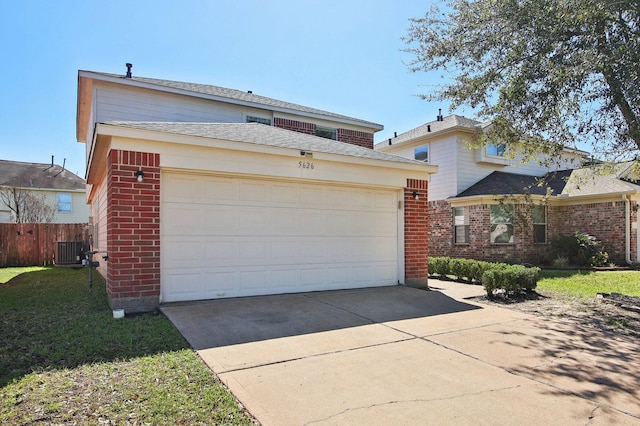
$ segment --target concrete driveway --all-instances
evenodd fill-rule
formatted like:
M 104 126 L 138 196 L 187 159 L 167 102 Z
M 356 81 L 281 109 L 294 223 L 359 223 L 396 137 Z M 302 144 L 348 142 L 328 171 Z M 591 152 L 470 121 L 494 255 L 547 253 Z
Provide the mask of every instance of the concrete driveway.
M 475 304 L 463 298 L 483 293 L 481 287 L 430 280 L 430 286 L 439 291 L 427 291 L 404 287 L 392 287 L 257 297 L 164 305 L 162 310 L 243 405 L 264 425 L 332 425 L 355 424 L 379 425 L 424 424 L 546 424 L 571 425 L 640 424 L 640 357 L 637 339 L 608 335 L 589 329 L 524 314 L 506 309 Z

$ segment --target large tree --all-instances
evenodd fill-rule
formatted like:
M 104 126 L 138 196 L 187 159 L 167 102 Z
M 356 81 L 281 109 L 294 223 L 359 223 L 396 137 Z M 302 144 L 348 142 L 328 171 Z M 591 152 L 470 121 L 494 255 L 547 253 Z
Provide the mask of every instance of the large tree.
M 5 205 L 11 212 L 13 222 L 18 223 L 51 223 L 55 215 L 56 207 L 47 200 L 44 194 L 40 194 L 18 187 L 0 187 L 0 205 Z
M 475 108 L 480 119 L 493 122 L 490 137 L 501 142 L 526 142 L 520 146 L 532 153 L 539 151 L 553 152 L 563 146 L 572 147 L 579 143 L 588 143 L 596 156 L 613 160 L 635 158 L 640 152 L 640 0 L 449 0 L 440 7 L 435 6 L 422 18 L 412 20 L 405 39 L 413 58 L 409 65 L 412 71 L 443 71 L 443 83 L 422 97 L 430 100 L 449 101 L 452 109 L 465 105 Z

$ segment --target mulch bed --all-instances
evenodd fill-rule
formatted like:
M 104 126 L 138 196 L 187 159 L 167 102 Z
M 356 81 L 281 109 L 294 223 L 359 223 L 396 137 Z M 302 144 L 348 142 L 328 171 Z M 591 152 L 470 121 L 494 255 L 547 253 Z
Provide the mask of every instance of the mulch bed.
M 546 317 L 557 320 L 570 322 L 596 329 L 640 338 L 640 298 L 613 293 L 602 293 L 592 300 L 586 302 L 567 298 L 562 298 L 552 294 L 531 291 L 515 297 L 505 297 L 499 294 L 490 301 L 485 295 L 473 299 L 479 302 L 489 304 L 493 304 L 527 313 Z

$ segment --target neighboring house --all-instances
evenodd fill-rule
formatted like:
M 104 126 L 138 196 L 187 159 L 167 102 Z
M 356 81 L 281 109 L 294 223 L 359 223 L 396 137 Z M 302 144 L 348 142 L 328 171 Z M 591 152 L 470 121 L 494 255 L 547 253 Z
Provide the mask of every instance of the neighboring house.
M 54 214 L 52 223 L 87 223 L 89 219 L 89 207 L 86 202 L 86 188 L 84 179 L 58 165 L 52 163 L 35 163 L 0 160 L 0 188 L 8 189 L 13 188 L 43 196 L 46 203 L 54 208 Z M 0 223 L 14 222 L 13 212 L 0 200 Z
M 130 312 L 151 310 L 164 302 L 389 285 L 425 285 L 427 277 L 426 200 L 428 178 L 437 168 L 418 161 L 373 151 L 373 134 L 383 128 L 379 124 L 260 96 L 256 94 L 206 85 L 136 77 L 129 70 L 125 76 L 79 70 L 78 89 L 77 140 L 87 144 L 87 180 L 94 227 L 94 249 L 108 252 L 108 262 L 101 261 L 100 271 L 106 278 L 110 307 Z
M 602 241 L 612 260 L 619 264 L 640 260 L 638 204 L 640 200 L 640 186 L 632 182 L 634 177 L 628 164 L 623 164 L 607 174 L 595 173 L 592 168 L 580 168 L 588 156 L 585 152 L 565 149 L 560 157 L 541 162 L 533 161 L 523 164 L 520 157 L 512 159 L 505 156 L 504 147 L 494 145 L 472 148 L 470 144 L 476 135 L 486 127 L 482 123 L 455 115 L 443 117 L 376 145 L 378 151 L 421 160 L 439 167 L 439 172 L 431 177 L 429 184 L 429 256 L 465 257 L 492 261 L 507 260 L 541 264 L 553 261 L 549 241 L 562 234 L 571 234 L 577 231 L 589 233 Z

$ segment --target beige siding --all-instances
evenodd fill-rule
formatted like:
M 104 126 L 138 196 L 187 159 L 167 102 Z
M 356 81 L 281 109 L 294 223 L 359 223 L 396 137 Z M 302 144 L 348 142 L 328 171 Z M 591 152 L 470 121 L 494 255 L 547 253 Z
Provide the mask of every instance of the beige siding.
M 548 165 L 543 165 L 536 161 L 532 161 L 526 164 L 521 164 L 521 156 L 511 159 L 508 165 L 493 164 L 478 161 L 479 157 L 478 149 L 469 148 L 466 137 L 452 135 L 429 141 L 418 141 L 397 147 L 384 148 L 384 152 L 407 158 L 414 158 L 414 149 L 425 144 L 429 144 L 429 164 L 439 166 L 438 173 L 431 175 L 428 195 L 429 201 L 443 200 L 456 195 L 468 188 L 495 171 L 532 175 L 542 175 L 550 171 L 574 168 L 580 165 L 578 155 L 567 153 L 561 158 Z
M 431 164 L 439 166 L 438 173 L 432 175 L 429 186 L 428 201 L 441 200 L 456 195 L 459 176 L 456 172 L 459 165 L 459 154 L 456 149 L 456 142 L 457 138 L 454 136 L 450 136 L 441 140 L 431 142 L 429 153 Z
M 123 89 L 112 85 L 102 83 L 95 86 L 95 120 L 99 122 L 105 122 L 117 120 L 138 121 L 196 122 L 244 122 L 246 115 L 255 115 L 263 117 L 270 117 L 271 113 L 265 110 L 234 105 L 194 98 L 175 94 L 154 92 L 142 89 L 132 88 Z
M 77 192 L 35 189 L 32 192 L 38 195 L 44 195 L 46 203 L 53 207 L 55 213 L 53 218 L 52 223 L 88 223 L 90 207 L 86 204 L 86 200 L 85 191 Z M 72 195 L 71 202 L 71 212 L 57 212 L 57 193 L 68 193 Z M 0 222 L 12 222 L 12 217 L 11 212 L 7 209 L 0 209 Z

